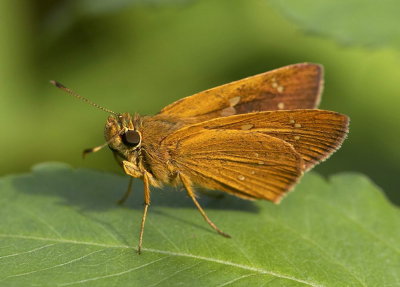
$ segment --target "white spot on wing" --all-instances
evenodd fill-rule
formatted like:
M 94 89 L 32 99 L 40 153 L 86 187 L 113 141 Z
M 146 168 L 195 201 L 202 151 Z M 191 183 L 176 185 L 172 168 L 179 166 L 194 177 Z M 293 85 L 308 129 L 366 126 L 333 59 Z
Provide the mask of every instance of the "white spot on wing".
M 245 178 L 243 175 L 239 175 L 238 178 L 238 179 L 242 181 L 246 179 Z
M 229 99 L 230 106 L 233 107 L 239 103 L 241 98 L 238 96 L 236 97 L 232 97 L 234 98 Z
M 241 128 L 243 130 L 249 130 L 255 126 L 252 124 L 245 124 L 247 125 L 242 125 Z
M 278 85 L 277 81 L 275 77 L 273 77 L 272 80 L 272 84 L 271 84 L 274 89 L 275 87 L 275 90 L 278 86 Z
M 277 108 L 281 110 L 285 108 L 285 104 L 283 102 L 279 102 L 277 106 L 279 107 Z
M 284 91 L 284 87 L 278 83 L 275 77 L 272 78 L 272 82 L 271 86 L 279 92 L 277 93 L 282 93 Z
M 229 108 L 226 108 L 222 110 L 221 111 L 221 116 L 230 116 L 236 114 L 236 112 L 235 108 L 231 107 L 227 107 Z

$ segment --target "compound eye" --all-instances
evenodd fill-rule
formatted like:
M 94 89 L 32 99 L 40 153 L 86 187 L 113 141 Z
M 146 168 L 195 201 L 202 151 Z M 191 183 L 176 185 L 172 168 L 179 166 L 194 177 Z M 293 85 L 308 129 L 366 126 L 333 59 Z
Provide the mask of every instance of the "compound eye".
M 140 133 L 134 130 L 128 130 L 127 132 L 122 135 L 122 139 L 123 143 L 129 146 L 134 147 L 138 146 L 139 145 L 141 141 L 141 137 Z

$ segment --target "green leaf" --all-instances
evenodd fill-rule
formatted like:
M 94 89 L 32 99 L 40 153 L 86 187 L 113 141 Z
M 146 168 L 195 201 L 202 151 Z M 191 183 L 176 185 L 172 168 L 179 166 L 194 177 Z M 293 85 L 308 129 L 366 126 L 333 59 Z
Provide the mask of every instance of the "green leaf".
M 400 221 L 399 210 L 388 202 L 378 188 L 362 175 L 344 174 L 332 177 L 328 183 L 315 173 L 308 173 L 297 187 L 279 206 L 265 201 L 251 202 L 228 196 L 221 199 L 202 197 L 201 201 L 208 214 L 220 228 L 232 235 L 232 239 L 223 238 L 214 232 L 203 220 L 185 193 L 166 189 L 154 191 L 145 232 L 143 255 L 138 255 L 135 250 L 142 212 L 142 186 L 140 182 L 134 185 L 134 194 L 123 208 L 114 204 L 126 188 L 128 178 L 112 174 L 89 170 L 73 169 L 65 165 L 47 163 L 35 167 L 32 173 L 5 177 L 0 182 L 0 286 L 9 286 L 229 286 L 400 286 Z
M 400 35 L 399 22 L 400 6 L 398 0 L 387 0 L 378 2 L 371 0 L 349 0 L 345 1 L 329 0 L 320 1 L 304 0 L 288 0 L 284 1 L 276 0 L 270 0 L 269 2 L 291 20 L 300 26 L 302 30 L 309 32 L 331 37 L 344 44 L 373 46 L 386 46 L 388 45 L 400 48 Z

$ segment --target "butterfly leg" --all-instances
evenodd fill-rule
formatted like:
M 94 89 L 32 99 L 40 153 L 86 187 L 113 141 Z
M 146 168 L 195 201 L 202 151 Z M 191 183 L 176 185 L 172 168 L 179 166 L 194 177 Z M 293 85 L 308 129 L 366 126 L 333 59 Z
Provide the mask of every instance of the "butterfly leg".
M 132 191 L 132 187 L 133 177 L 130 176 L 129 179 L 128 187 L 126 191 L 123 195 L 117 202 L 119 205 L 122 205 L 128 198 Z
M 132 191 L 132 186 L 133 178 L 131 175 L 130 177 L 127 190 L 126 191 L 123 195 L 117 202 L 117 204 L 122 205 L 128 198 Z M 113 152 L 113 155 L 118 164 L 119 164 L 124 170 L 126 165 L 128 167 L 126 167 L 129 171 L 129 164 L 128 164 L 125 162 L 124 164 L 123 161 L 121 161 L 117 153 L 118 152 Z M 127 173 L 128 175 L 130 174 L 128 173 Z
M 123 195 L 117 202 L 121 206 L 128 198 L 132 191 L 132 186 L 133 178 L 141 177 L 134 165 L 128 161 L 121 161 L 117 153 L 115 151 L 113 154 L 115 159 L 118 163 L 124 170 L 127 175 L 130 175 L 130 179 L 128 185 L 128 187 L 126 191 Z
M 139 242 L 137 251 L 140 255 L 142 246 L 144 230 L 144 227 L 147 215 L 149 204 L 150 206 L 150 185 L 148 173 L 145 171 L 141 174 L 137 169 L 137 167 L 128 161 L 122 161 L 122 165 L 126 174 L 130 175 L 132 181 L 132 178 L 142 177 L 143 178 L 144 188 L 144 209 L 141 223 L 141 227 L 139 237 Z M 124 197 L 129 195 L 128 191 L 126 195 L 125 193 Z
M 225 237 L 230 238 L 231 236 L 225 233 L 216 226 L 208 217 L 203 209 L 200 205 L 196 198 L 192 185 L 189 179 L 185 176 L 181 174 L 179 174 L 181 180 L 187 192 L 187 193 L 194 203 L 205 220 L 209 225 L 221 235 Z
M 144 209 L 142 218 L 140 231 L 138 248 L 137 251 L 139 255 L 141 252 L 142 244 L 143 240 L 144 228 L 148 210 L 148 208 L 150 204 L 150 192 L 149 179 L 146 171 L 143 175 L 144 189 Z

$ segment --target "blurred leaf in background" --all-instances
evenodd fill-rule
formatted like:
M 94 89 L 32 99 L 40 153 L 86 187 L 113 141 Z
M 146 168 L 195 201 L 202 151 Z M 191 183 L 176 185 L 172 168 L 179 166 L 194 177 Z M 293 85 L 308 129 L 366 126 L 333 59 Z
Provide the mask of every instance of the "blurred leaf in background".
M 394 0 L 387 0 L 378 2 L 354 0 L 341 1 L 333 0 L 314 1 L 310 0 L 288 0 L 284 1 L 278 0 L 269 0 L 270 3 L 291 20 L 295 22 L 303 31 L 325 36 L 332 38 L 341 44 L 346 45 L 360 45 L 372 47 L 380 47 L 391 46 L 395 48 L 400 48 L 399 26 L 399 20 L 398 16 L 400 11 L 398 1 Z
M 115 171 L 119 170 L 110 153 L 103 151 L 83 161 L 80 156 L 82 149 L 103 143 L 103 127 L 107 114 L 68 97 L 47 83 L 51 79 L 58 80 L 93 101 L 119 112 L 155 113 L 164 106 L 180 98 L 211 87 L 293 63 L 312 62 L 324 64 L 326 72 L 326 82 L 321 107 L 347 114 L 351 117 L 350 134 L 342 149 L 327 162 L 317 167 L 317 171 L 327 174 L 338 171 L 348 170 L 364 172 L 387 191 L 392 201 L 399 203 L 400 143 L 399 129 L 400 115 L 396 110 L 400 103 L 398 79 L 400 72 L 398 14 L 400 3 L 393 1 L 321 1 L 317 3 L 304 0 L 288 1 L 247 0 L 161 1 L 0 1 L 0 80 L 2 149 L 1 174 L 27 170 L 34 163 L 50 160 L 64 161 L 73 165 Z

